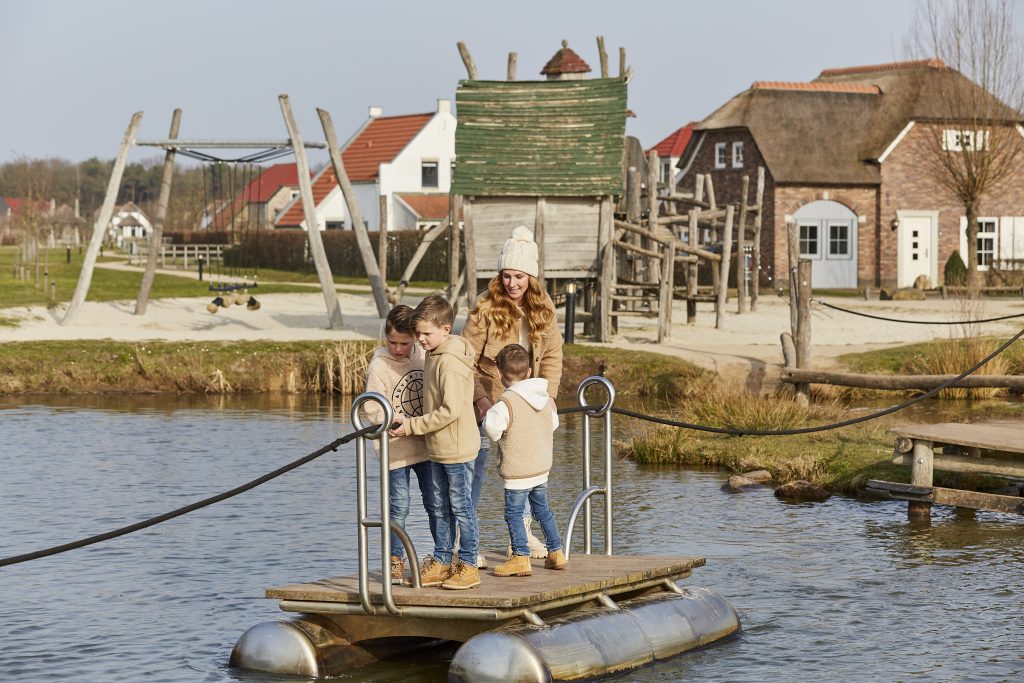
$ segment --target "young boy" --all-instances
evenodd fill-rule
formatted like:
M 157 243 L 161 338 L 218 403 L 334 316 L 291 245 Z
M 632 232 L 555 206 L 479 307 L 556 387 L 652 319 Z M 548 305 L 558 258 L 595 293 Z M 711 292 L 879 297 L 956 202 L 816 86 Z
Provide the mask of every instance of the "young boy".
M 504 347 L 495 358 L 500 380 L 506 388 L 497 403 L 489 409 L 484 418 L 484 433 L 500 447 L 499 472 L 504 480 L 505 518 L 510 534 L 513 554 L 509 561 L 494 567 L 493 574 L 500 577 L 532 575 L 524 516 L 525 504 L 529 501 L 533 516 L 540 524 L 548 551 L 544 564 L 547 569 L 565 570 L 568 563 L 562 550 L 555 520 L 548 506 L 547 483 L 553 459 L 553 431 L 558 425 L 558 416 L 549 408 L 548 381 L 542 378 L 531 378 L 530 357 L 525 348 L 516 343 Z
M 427 456 L 430 460 L 435 504 L 442 514 L 447 514 L 448 523 L 438 522 L 433 556 L 425 559 L 420 570 L 421 584 L 455 590 L 472 588 L 481 584 L 477 567 L 478 535 L 477 519 L 472 503 L 473 465 L 480 447 L 480 437 L 473 408 L 474 370 L 475 351 L 464 339 L 451 333 L 454 316 L 453 309 L 441 295 L 434 294 L 425 298 L 415 309 L 414 318 L 417 339 L 427 353 L 424 369 L 423 416 L 395 418 L 399 426 L 391 432 L 393 436 L 425 435 Z M 459 562 L 453 562 L 454 537 L 452 520 L 457 522 L 460 535 Z
M 366 391 L 379 392 L 390 400 L 396 415 L 415 416 L 422 414 L 422 394 L 424 355 L 414 341 L 413 308 L 406 305 L 398 305 L 387 314 L 384 330 L 386 344 L 375 351 L 367 368 Z M 390 518 L 404 530 L 410 507 L 410 473 L 415 471 L 428 521 L 432 540 L 436 543 L 436 527 L 438 523 L 447 523 L 447 515 L 437 508 L 434 501 L 431 465 L 426 455 L 425 443 L 423 437 L 405 436 L 390 440 L 389 456 Z M 405 549 L 396 533 L 391 532 L 391 579 L 394 584 L 402 584 L 405 564 Z M 378 422 L 384 419 L 384 411 L 375 401 L 365 403 L 365 411 L 368 419 Z M 373 440 L 374 445 L 379 453 L 379 440 Z

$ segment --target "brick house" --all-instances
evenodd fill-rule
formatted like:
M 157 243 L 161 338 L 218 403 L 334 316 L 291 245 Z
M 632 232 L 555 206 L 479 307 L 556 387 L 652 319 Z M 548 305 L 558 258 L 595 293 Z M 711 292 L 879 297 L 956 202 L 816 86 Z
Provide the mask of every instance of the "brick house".
M 823 288 L 911 286 L 920 274 L 940 285 L 945 263 L 955 249 L 966 259 L 966 223 L 963 207 L 938 184 L 927 168 L 927 141 L 941 139 L 955 144 L 973 134 L 963 121 L 951 120 L 940 94 L 952 84 L 997 104 L 1007 131 L 1024 135 L 1021 116 L 938 59 L 927 60 L 825 70 L 811 82 L 757 81 L 695 126 L 693 136 L 679 164 L 682 184 L 689 185 L 696 173 L 711 174 L 718 202 L 738 202 L 742 175 L 754 176 L 759 165 L 766 167 L 761 265 L 761 277 L 774 285 L 776 273 L 785 273 L 788 266 L 786 223 L 797 222 L 802 256 L 814 262 L 813 286 Z M 1024 161 L 1021 157 L 1020 170 L 982 200 L 979 216 L 979 271 L 995 266 L 1019 268 L 1024 258 Z
M 260 169 L 234 198 L 223 206 L 204 227 L 211 230 L 228 230 L 240 232 L 253 228 L 270 227 L 284 207 L 291 203 L 299 195 L 298 172 L 296 163 L 281 163 L 272 165 L 265 169 Z

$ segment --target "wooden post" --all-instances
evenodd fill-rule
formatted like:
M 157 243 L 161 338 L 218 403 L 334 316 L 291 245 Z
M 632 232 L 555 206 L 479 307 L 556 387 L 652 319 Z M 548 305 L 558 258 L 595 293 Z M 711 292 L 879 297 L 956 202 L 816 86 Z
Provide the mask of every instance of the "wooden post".
M 663 245 L 662 269 L 665 274 L 661 280 L 659 292 L 658 343 L 662 343 L 671 337 L 671 310 L 674 287 L 672 273 L 674 266 L 675 251 L 673 243 Z
M 343 162 L 342 156 L 331 117 L 326 110 L 318 108 L 317 111 L 323 127 L 334 172 L 351 220 L 364 267 L 368 277 L 379 317 L 385 318 L 389 309 L 385 283 L 375 259 L 362 213 Z
M 477 71 L 474 63 L 468 49 L 463 41 L 459 41 L 457 44 L 458 49 L 463 62 L 467 70 L 468 80 L 477 80 Z
M 86 251 L 74 294 L 65 315 L 60 324 L 65 325 L 72 323 L 77 316 L 88 292 L 95 263 L 113 212 L 128 154 L 134 143 L 143 113 L 139 111 L 133 115 L 126 131 L 108 183 L 105 198 L 100 210 L 89 245 Z
M 599 212 L 598 240 L 599 278 L 599 294 L 598 309 L 599 319 L 596 326 L 597 340 L 601 342 L 609 342 L 612 336 L 611 321 L 611 296 L 613 284 L 615 279 L 614 266 L 614 247 L 613 210 L 611 196 L 603 196 L 600 203 Z
M 378 248 L 377 259 L 380 276 L 386 288 L 387 278 L 388 252 L 388 243 L 387 239 L 389 214 L 388 207 L 388 199 L 386 194 L 379 197 L 379 217 Z
M 759 298 L 759 280 L 761 257 L 761 240 L 762 218 L 764 210 L 763 202 L 765 183 L 765 171 L 763 166 L 758 166 L 756 193 L 756 212 L 754 218 L 751 269 L 751 310 L 756 312 Z
M 477 293 L 477 268 L 472 215 L 473 196 L 463 203 L 463 237 L 465 252 L 465 286 L 467 294 L 467 306 L 471 308 L 476 301 Z
M 723 235 L 723 248 L 721 260 L 721 267 L 720 286 L 717 295 L 716 324 L 716 329 L 722 329 L 724 323 L 725 307 L 731 258 L 733 218 L 735 206 L 729 204 L 726 209 L 726 220 Z
M 789 222 L 787 226 L 787 251 L 788 261 L 786 270 L 789 290 L 791 333 L 795 340 L 798 335 L 798 312 L 796 277 L 797 263 L 799 259 L 799 241 L 798 228 L 796 222 Z
M 747 200 L 749 185 L 749 176 L 744 175 L 741 184 L 741 203 L 739 223 L 737 229 L 737 240 L 736 245 L 737 251 L 736 268 L 738 314 L 747 312 L 746 280 L 745 235 L 745 229 L 748 205 Z
M 537 245 L 538 251 L 538 280 L 542 290 L 546 290 L 545 267 L 545 253 L 544 240 L 546 205 L 546 201 L 544 197 L 538 197 L 536 203 L 534 233 L 534 240 Z
M 627 171 L 626 202 L 626 221 L 638 226 L 640 222 L 641 204 L 641 177 L 638 168 L 630 166 Z M 630 258 L 630 277 L 634 280 L 640 280 L 643 267 L 642 261 L 633 254 Z M 630 233 L 627 239 L 632 244 L 640 246 L 640 236 L 636 233 Z M 636 309 L 635 302 L 627 302 L 628 311 Z
M 281 94 L 279 101 L 296 161 L 300 194 L 307 230 L 307 238 L 322 290 L 328 315 L 330 329 L 340 329 L 344 323 L 332 275 L 317 221 L 307 156 L 287 94 Z
M 811 328 L 810 307 L 812 272 L 812 262 L 807 259 L 799 259 L 797 273 L 798 309 L 797 336 L 795 336 L 797 365 L 798 368 L 805 369 L 810 366 L 811 348 Z M 806 399 L 809 392 L 809 384 L 799 384 L 797 388 L 798 393 Z
M 601 78 L 609 78 L 609 71 L 608 56 L 605 47 L 604 36 L 597 36 L 596 40 L 599 54 L 600 70 Z
M 933 487 L 933 462 L 934 456 L 933 443 L 930 441 L 914 439 L 913 443 L 911 467 L 911 485 L 929 487 Z M 932 503 L 921 501 L 908 501 L 908 518 L 912 520 L 926 520 L 930 518 Z
M 162 233 L 166 218 L 173 175 L 176 150 L 172 148 L 166 151 L 162 175 L 161 186 L 153 226 L 153 230 L 150 236 L 146 267 L 141 282 L 134 313 L 136 315 L 145 315 L 150 291 L 155 277 L 158 255 L 158 247 L 162 246 Z M 168 139 L 173 140 L 177 138 L 180 130 L 181 108 L 174 109 Z
M 696 298 L 698 290 L 698 264 L 695 262 L 688 265 L 687 276 L 687 324 L 696 324 L 697 306 Z M 688 243 L 692 248 L 698 248 L 698 234 L 699 232 L 698 217 L 699 210 L 694 208 L 689 211 Z
M 448 298 L 450 302 L 454 301 L 456 283 L 460 274 L 461 253 L 460 249 L 462 236 L 459 217 L 462 212 L 462 195 L 454 195 L 449 220 L 449 289 Z
M 708 208 L 711 210 L 717 209 L 716 199 L 712 177 L 710 174 L 703 175 L 706 195 L 707 195 Z
M 652 150 L 648 162 L 648 170 L 646 182 L 647 190 L 647 197 L 648 229 L 652 236 L 656 236 L 657 222 L 659 210 L 659 200 L 657 194 L 659 167 L 659 158 L 657 152 Z M 650 279 L 655 282 L 663 282 L 663 261 L 650 260 Z M 655 244 L 649 240 L 642 246 L 649 249 L 656 248 Z
M 516 81 L 517 52 L 510 52 L 508 56 L 507 71 L 507 81 Z

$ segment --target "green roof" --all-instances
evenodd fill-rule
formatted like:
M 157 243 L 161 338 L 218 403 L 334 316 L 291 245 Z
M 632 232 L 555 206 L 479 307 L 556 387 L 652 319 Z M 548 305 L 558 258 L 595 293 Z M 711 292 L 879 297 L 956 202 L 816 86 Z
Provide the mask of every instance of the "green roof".
M 461 81 L 457 94 L 456 165 L 452 192 L 468 196 L 577 196 L 622 194 L 622 165 L 625 129 L 627 88 L 623 78 L 559 81 Z

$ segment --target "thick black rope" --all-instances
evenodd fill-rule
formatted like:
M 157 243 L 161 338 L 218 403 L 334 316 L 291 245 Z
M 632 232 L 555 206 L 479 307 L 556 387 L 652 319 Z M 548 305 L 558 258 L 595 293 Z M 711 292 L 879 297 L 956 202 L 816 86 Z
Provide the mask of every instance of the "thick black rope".
M 1024 317 L 1024 313 L 1007 315 L 1003 316 L 972 320 L 954 321 L 930 321 L 903 319 L 882 316 L 856 311 L 838 306 L 818 300 L 813 300 L 814 303 L 836 310 L 850 314 L 873 319 L 892 322 L 929 325 L 965 325 L 992 322 Z
M 299 467 L 331 451 L 336 451 L 338 447 L 358 437 L 374 431 L 379 425 L 371 425 L 346 435 L 295 461 L 245 484 L 225 492 L 158 516 L 127 526 L 73 542 L 20 555 L 0 559 L 0 567 L 16 564 L 58 554 L 125 535 L 172 519 L 243 493 Z
M 832 430 L 875 419 L 900 411 L 935 395 L 976 371 L 1005 350 L 1024 335 L 1024 328 L 1019 332 L 986 357 L 957 376 L 935 387 L 922 395 L 892 407 L 863 416 L 839 422 L 818 426 L 773 430 L 747 430 L 723 427 L 714 427 L 650 416 L 625 409 L 612 407 L 611 412 L 659 424 L 699 431 L 738 436 L 783 436 L 803 434 Z

